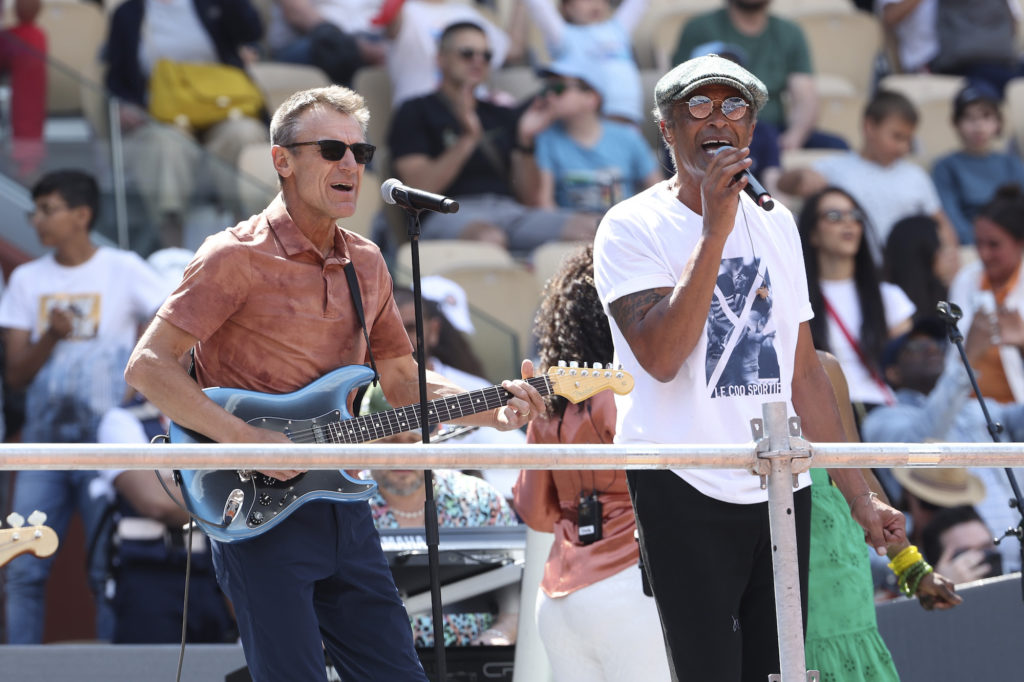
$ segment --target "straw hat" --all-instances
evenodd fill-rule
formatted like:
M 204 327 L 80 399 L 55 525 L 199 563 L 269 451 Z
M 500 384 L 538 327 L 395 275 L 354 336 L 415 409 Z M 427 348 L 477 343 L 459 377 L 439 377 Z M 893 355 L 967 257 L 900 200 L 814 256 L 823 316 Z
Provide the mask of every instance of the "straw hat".
M 985 483 L 964 468 L 893 468 L 892 473 L 903 488 L 922 500 L 941 507 L 949 507 L 977 504 L 986 497 Z

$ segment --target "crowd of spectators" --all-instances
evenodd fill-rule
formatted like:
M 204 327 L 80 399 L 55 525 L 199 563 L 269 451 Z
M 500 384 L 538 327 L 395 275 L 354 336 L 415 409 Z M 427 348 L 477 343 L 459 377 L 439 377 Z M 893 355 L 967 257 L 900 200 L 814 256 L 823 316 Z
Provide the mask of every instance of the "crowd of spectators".
M 549 241 L 589 241 L 607 208 L 667 177 L 642 133 L 652 93 L 642 92 L 631 34 L 648 11 L 646 0 L 561 0 L 515 0 L 512 16 L 535 22 L 549 57 L 533 62 L 522 25 L 503 25 L 490 7 L 441 1 L 277 0 L 264 9 L 247 0 L 127 0 L 112 12 L 104 55 L 106 87 L 124 102 L 121 112 L 130 174 L 157 229 L 142 250 L 178 245 L 203 158 L 183 134 L 223 161 L 208 172 L 222 208 L 238 213 L 233 168 L 245 144 L 267 140 L 264 121 L 235 112 L 207 128 L 155 122 L 146 114 L 150 75 L 160 59 L 244 67 L 258 58 L 316 65 L 335 82 L 351 83 L 360 67 L 387 66 L 394 113 L 385 139 L 374 140 L 390 167 L 377 169 L 415 187 L 456 197 L 463 207 L 457 214 L 426 216 L 423 237 L 493 242 L 521 257 Z M 912 158 L 920 112 L 905 94 L 882 89 L 871 93 L 863 113 L 860 148 L 819 128 L 815 68 L 800 25 L 773 13 L 771 0 L 723 0 L 723 8 L 690 18 L 679 35 L 674 61 L 714 51 L 740 62 L 765 82 L 772 97 L 758 119 L 755 142 L 765 152 L 757 169 L 797 208 L 812 307 L 815 347 L 835 354 L 845 374 L 862 440 L 986 442 L 990 432 L 944 323 L 933 314 L 940 299 L 960 304 L 967 352 L 990 412 L 1004 425 L 1003 440 L 1024 441 L 1024 168 L 1015 146 L 1004 146 L 1004 91 L 1019 71 L 1019 53 L 997 30 L 987 52 L 973 37 L 990 26 L 1015 25 L 1021 15 L 1016 0 L 962 3 L 978 9 L 950 15 L 937 0 L 876 0 L 877 15 L 895 35 L 896 70 L 959 74 L 966 80 L 951 104 L 950 136 L 959 138 L 959 149 L 924 169 Z M 95 180 L 72 172 L 46 176 L 34 187 L 32 225 L 51 254 L 22 266 L 5 282 L 0 305 L 5 361 L 5 403 L 24 403 L 25 422 L 8 424 L 6 438 L 33 442 L 95 442 L 103 414 L 131 402 L 120 372 L 139 329 L 167 293 L 156 274 L 136 255 L 94 245 L 89 236 L 100 206 Z M 108 554 L 95 472 L 22 472 L 11 482 L 0 477 L 0 511 L 45 510 L 61 534 L 75 508 L 86 522 L 91 552 L 90 585 L 98 603 L 97 636 L 118 641 L 136 641 L 125 599 L 159 583 L 132 583 L 132 546 L 159 539 L 163 567 L 181 564 L 180 509 L 147 507 L 145 499 L 164 494 L 149 483 L 112 476 L 118 510 L 114 523 L 142 516 L 156 522 L 153 536 L 129 538 Z M 958 583 L 1021 568 L 1015 540 L 993 547 L 989 540 L 1016 523 L 1000 471 L 922 470 L 877 473 L 890 497 L 909 516 L 911 537 L 940 572 Z M 39 63 L 16 58 L 22 40 L 46 50 L 32 1 L 17 0 L 18 25 L 0 34 L 0 69 L 10 69 L 15 138 L 38 141 L 42 133 L 39 82 L 19 71 Z M 435 282 L 443 293 L 427 304 L 426 343 L 431 368 L 458 374 L 467 389 L 489 384 L 467 341 L 474 332 L 466 311 L 445 309 L 449 283 Z M 614 476 L 579 484 L 566 473 L 541 483 L 548 508 L 522 513 L 528 524 L 556 530 L 564 547 L 553 551 L 548 567 L 572 561 L 578 529 L 555 516 L 590 493 L 609 513 L 622 507 L 625 491 Z M 22 556 L 6 569 L 7 642 L 42 642 L 42 598 L 50 564 Z M 593 420 L 601 399 L 582 409 L 558 404 L 530 432 L 534 442 L 605 442 L 611 439 Z M 631 539 L 617 532 L 615 571 L 563 580 L 546 574 L 540 605 L 550 619 L 567 597 L 623 572 L 637 554 Z M 405 526 L 419 501 L 394 491 L 422 491 L 422 480 L 400 481 L 376 471 L 382 493 L 374 502 L 378 522 Z M 519 102 L 487 85 L 491 75 L 507 61 L 536 65 L 540 91 Z M 446 472 L 439 485 L 449 497 L 483 489 L 500 523 L 515 522 L 504 491 Z M 491 639 L 512 626 L 493 613 L 471 621 L 465 643 Z M 780 169 L 785 153 L 810 146 L 839 150 L 806 166 Z M 217 602 L 209 642 L 231 636 L 223 602 Z M 411 296 L 396 291 L 397 304 L 411 323 Z M 106 583 L 113 570 L 124 582 L 112 601 Z M 560 430 L 574 419 L 589 425 L 583 435 Z M 516 491 L 521 504 L 532 493 L 525 476 Z M 171 639 L 174 628 L 164 628 L 154 639 Z M 949 39 L 962 26 L 961 46 Z M 892 587 L 876 579 L 878 595 Z M 210 600 L 222 599 L 210 580 Z

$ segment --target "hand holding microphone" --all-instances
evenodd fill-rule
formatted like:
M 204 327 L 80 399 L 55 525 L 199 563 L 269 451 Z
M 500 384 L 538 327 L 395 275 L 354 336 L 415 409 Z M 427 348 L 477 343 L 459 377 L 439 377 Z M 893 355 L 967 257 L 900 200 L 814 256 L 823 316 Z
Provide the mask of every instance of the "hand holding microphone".
M 747 184 L 743 191 L 759 206 L 766 211 L 771 211 L 774 207 L 774 202 L 771 196 L 768 192 L 747 168 L 734 175 L 734 180 L 739 180 L 745 176 L 747 180 Z M 715 151 L 715 155 L 727 149 L 733 149 L 733 147 L 727 145 L 719 148 Z

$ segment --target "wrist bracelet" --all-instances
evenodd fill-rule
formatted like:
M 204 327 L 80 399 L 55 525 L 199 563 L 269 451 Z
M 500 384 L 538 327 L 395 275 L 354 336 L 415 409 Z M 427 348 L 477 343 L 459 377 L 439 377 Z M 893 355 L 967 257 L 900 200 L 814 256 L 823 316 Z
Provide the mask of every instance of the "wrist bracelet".
M 862 493 L 856 496 L 850 501 L 849 506 L 851 511 L 852 511 L 857 501 L 862 498 L 866 496 L 870 498 L 877 498 L 878 494 L 873 491 L 867 491 L 869 492 Z
M 531 155 L 535 153 L 535 145 L 526 146 L 518 142 L 514 145 L 514 149 L 524 154 Z

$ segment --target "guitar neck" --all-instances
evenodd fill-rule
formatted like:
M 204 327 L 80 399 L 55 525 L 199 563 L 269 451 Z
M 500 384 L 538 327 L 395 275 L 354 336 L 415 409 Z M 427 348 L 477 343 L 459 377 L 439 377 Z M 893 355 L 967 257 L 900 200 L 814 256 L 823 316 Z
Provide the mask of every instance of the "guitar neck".
M 418 403 L 403 407 L 360 416 L 326 425 L 324 431 L 328 440 L 333 443 L 358 444 L 420 428 L 420 412 Z M 513 395 L 499 385 L 428 401 L 428 425 L 432 426 L 500 407 L 507 403 Z M 552 394 L 552 385 L 547 376 L 538 376 L 527 380 L 543 397 Z

